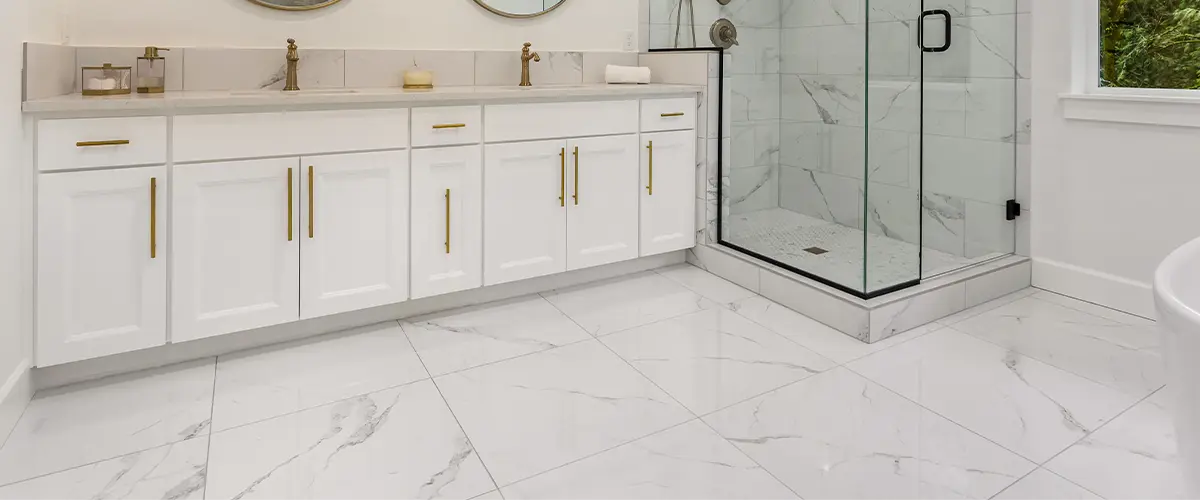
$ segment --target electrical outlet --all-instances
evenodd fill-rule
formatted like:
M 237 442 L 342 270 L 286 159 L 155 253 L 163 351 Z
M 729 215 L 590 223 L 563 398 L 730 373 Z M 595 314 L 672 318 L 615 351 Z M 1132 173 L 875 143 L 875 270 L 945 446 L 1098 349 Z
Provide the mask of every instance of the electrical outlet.
M 636 43 L 635 32 L 627 30 L 623 32 L 623 51 L 636 51 Z

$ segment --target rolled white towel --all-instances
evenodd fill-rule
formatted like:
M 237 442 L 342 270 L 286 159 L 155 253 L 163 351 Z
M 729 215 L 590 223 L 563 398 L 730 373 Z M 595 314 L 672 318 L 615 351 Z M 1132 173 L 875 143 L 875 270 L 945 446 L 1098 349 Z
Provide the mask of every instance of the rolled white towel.
M 651 82 L 651 70 L 647 67 L 635 67 L 611 65 L 607 65 L 605 78 L 608 84 L 647 84 Z

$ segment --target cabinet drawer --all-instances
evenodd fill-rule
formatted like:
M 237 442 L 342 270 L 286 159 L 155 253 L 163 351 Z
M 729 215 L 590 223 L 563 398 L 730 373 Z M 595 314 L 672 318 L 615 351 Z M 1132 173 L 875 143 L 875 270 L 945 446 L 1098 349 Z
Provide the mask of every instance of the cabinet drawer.
M 186 162 L 276 156 L 287 156 L 406 148 L 408 144 L 409 109 L 381 109 L 377 110 L 352 110 L 200 115 L 179 116 L 174 120 L 174 162 Z
M 412 146 L 417 147 L 459 145 L 479 143 L 482 137 L 482 106 L 464 106 L 462 107 L 447 107 L 417 108 L 412 111 Z
M 557 138 L 636 133 L 638 124 L 638 101 L 597 101 L 593 102 L 578 102 L 499 105 L 488 106 L 485 127 L 485 141 L 492 142 L 522 141 Z
M 135 117 L 127 118 L 74 119 L 40 121 L 38 125 L 38 165 L 40 171 L 49 171 L 88 168 L 166 163 L 167 119 L 163 117 Z
M 641 131 L 646 132 L 695 129 L 697 123 L 697 101 L 693 98 L 675 98 L 671 99 L 655 99 L 642 101 L 641 118 Z

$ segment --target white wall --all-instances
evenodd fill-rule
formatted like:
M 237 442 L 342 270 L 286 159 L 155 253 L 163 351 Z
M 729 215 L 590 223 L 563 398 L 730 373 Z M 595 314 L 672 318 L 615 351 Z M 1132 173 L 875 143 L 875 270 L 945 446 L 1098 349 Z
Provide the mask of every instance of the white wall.
M 303 48 L 380 48 L 485 50 L 520 49 L 522 42 L 531 41 L 540 50 L 623 51 L 626 31 L 636 38 L 639 27 L 639 0 L 571 0 L 549 15 L 525 20 L 508 19 L 489 13 L 470 0 L 347 0 L 323 10 L 296 13 L 268 9 L 244 0 L 119 0 L 119 9 L 113 3 L 90 0 L 61 0 L 68 23 L 66 29 L 72 45 L 133 46 L 145 45 L 223 47 L 282 47 L 288 37 L 296 38 Z
M 32 242 L 31 230 L 32 202 L 31 173 L 28 168 L 26 137 L 21 109 L 22 93 L 22 72 L 12 70 L 23 65 L 23 40 L 33 40 L 47 42 L 61 42 L 61 33 L 56 15 L 56 0 L 0 0 L 0 67 L 8 69 L 0 73 L 0 236 L 0 290 L 0 442 L 6 437 L 29 396 L 27 369 L 32 347 L 32 300 L 31 296 Z
M 1144 316 L 1153 316 L 1151 285 L 1154 268 L 1173 249 L 1200 234 L 1200 129 L 1064 119 L 1061 94 L 1072 90 L 1072 30 L 1064 28 L 1079 24 L 1071 15 L 1071 0 L 1034 2 L 1033 31 L 1033 106 L 1032 197 L 1036 215 L 1032 220 L 1032 255 L 1035 260 L 1033 285 Z

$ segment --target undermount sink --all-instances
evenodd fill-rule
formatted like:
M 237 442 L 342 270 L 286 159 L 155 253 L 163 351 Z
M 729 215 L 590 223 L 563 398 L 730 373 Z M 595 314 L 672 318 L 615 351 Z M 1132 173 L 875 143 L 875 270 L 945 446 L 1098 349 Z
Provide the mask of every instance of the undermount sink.
M 311 90 L 288 91 L 278 90 L 263 90 L 241 91 L 231 91 L 229 95 L 240 96 L 286 95 L 335 95 L 354 94 L 360 92 L 356 89 L 313 89 Z

